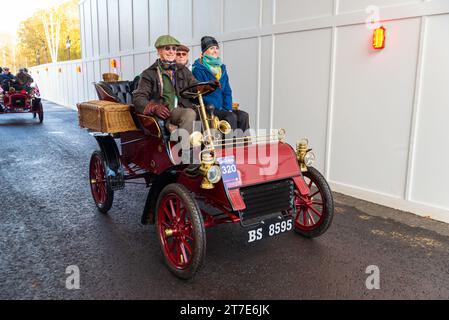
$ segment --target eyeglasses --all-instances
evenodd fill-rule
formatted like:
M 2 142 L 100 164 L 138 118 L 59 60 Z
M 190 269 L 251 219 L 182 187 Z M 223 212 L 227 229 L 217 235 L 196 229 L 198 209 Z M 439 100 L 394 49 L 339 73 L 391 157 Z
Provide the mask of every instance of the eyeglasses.
M 185 52 L 178 52 L 175 54 L 179 57 L 183 57 L 187 56 L 187 53 Z
M 169 50 L 176 51 L 177 49 L 177 47 L 175 46 L 165 46 L 162 48 L 166 51 L 171 51 Z

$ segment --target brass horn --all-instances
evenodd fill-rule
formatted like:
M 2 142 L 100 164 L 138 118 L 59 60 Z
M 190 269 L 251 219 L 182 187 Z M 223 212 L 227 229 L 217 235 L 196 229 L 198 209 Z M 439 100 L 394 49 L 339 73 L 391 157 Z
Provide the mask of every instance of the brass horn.
M 222 134 L 226 135 L 230 133 L 232 129 L 229 123 L 225 120 L 218 120 L 220 119 L 216 116 L 214 116 L 212 120 L 212 127 L 217 130 L 219 130 Z

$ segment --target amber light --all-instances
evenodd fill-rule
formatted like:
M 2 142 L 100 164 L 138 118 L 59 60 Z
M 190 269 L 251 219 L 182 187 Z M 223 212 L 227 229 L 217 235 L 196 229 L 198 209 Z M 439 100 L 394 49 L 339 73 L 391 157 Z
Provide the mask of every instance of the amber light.
M 76 70 L 77 73 L 81 73 L 81 68 L 82 67 L 78 66 L 77 65 Z
M 373 35 L 373 48 L 376 49 L 384 49 L 385 47 L 385 29 L 382 25 L 382 27 L 378 28 L 375 29 Z
M 111 59 L 110 62 L 111 68 L 112 68 L 116 69 L 117 67 L 117 60 L 115 59 Z

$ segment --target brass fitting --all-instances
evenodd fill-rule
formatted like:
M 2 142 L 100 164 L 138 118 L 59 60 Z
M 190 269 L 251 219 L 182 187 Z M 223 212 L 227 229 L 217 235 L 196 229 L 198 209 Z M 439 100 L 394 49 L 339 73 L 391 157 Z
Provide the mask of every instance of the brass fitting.
M 201 165 L 199 169 L 199 170 L 203 176 L 203 179 L 201 183 L 201 188 L 204 189 L 212 189 L 214 188 L 214 184 L 209 181 L 207 177 L 207 173 L 209 169 L 213 166 L 215 162 L 214 158 L 210 152 L 203 152 L 202 154 L 202 158 Z
M 296 151 L 297 160 L 300 165 L 301 170 L 302 172 L 306 172 L 307 170 L 307 166 L 305 165 L 304 158 L 307 153 L 308 147 L 308 141 L 307 139 L 303 139 L 297 142 Z

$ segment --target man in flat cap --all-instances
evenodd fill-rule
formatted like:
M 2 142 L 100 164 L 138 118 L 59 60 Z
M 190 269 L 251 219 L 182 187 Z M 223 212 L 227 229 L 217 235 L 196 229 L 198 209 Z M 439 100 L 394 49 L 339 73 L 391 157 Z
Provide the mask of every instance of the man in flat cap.
M 155 116 L 167 121 L 167 129 L 172 129 L 174 125 L 181 129 L 187 130 L 189 134 L 193 132 L 193 125 L 197 115 L 193 108 L 192 102 L 180 96 L 180 92 L 184 89 L 198 82 L 187 67 L 176 63 L 176 54 L 180 41 L 169 35 L 159 36 L 155 44 L 159 57 L 154 64 L 142 72 L 140 81 L 137 88 L 133 93 L 133 103 L 136 111 L 148 115 Z
M 176 54 L 176 62 L 187 67 L 189 67 L 189 53 L 190 49 L 188 47 L 181 44 L 181 45 L 178 46 Z

